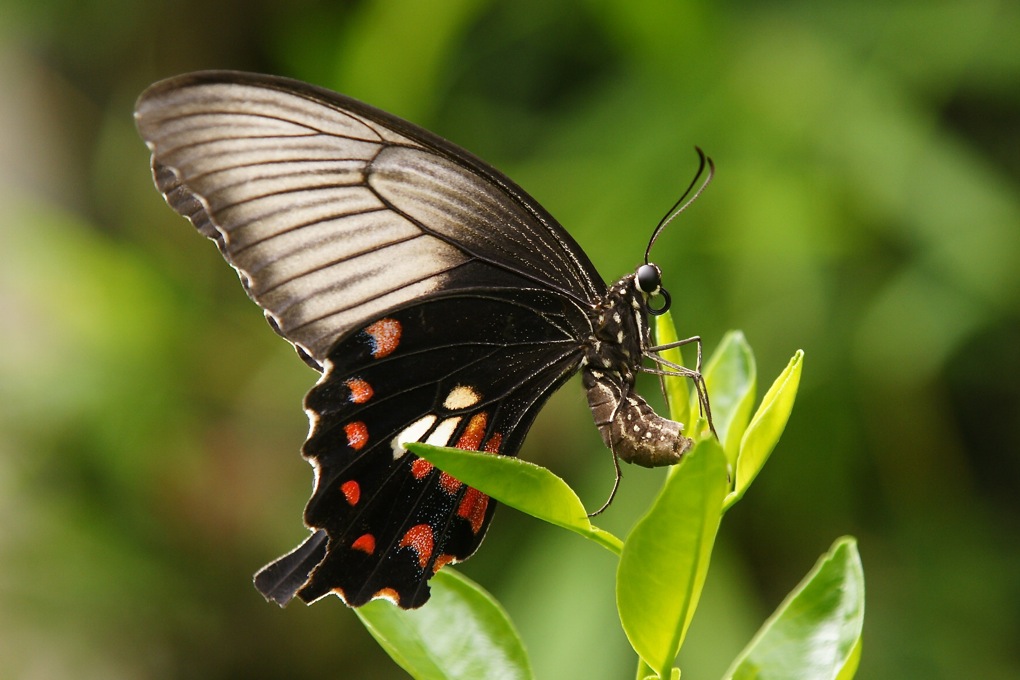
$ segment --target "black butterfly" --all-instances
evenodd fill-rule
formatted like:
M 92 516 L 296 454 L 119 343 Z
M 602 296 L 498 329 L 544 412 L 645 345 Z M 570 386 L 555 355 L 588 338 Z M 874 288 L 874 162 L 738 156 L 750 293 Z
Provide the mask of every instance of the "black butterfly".
M 693 376 L 704 407 L 708 406 L 700 373 L 664 362 L 649 341 L 648 313 L 661 313 L 670 303 L 658 267 L 647 262 L 608 288 L 580 247 L 546 211 L 512 181 L 471 154 L 410 123 L 342 95 L 291 80 L 236 72 L 201 72 L 156 83 L 140 96 L 135 113 L 138 130 L 151 150 L 154 181 L 170 206 L 216 243 L 270 323 L 322 377 L 304 400 L 311 427 L 303 452 L 315 470 L 314 491 L 303 516 L 313 534 L 296 549 L 259 571 L 254 582 L 265 597 L 284 605 L 296 595 L 308 603 L 333 592 L 354 608 L 381 596 L 405 608 L 419 607 L 429 599 L 428 579 L 442 566 L 467 559 L 479 546 L 496 504 L 401 447 L 410 440 L 514 456 L 543 402 L 579 368 L 602 439 L 618 458 L 645 466 L 674 465 L 692 444 L 678 423 L 657 416 L 633 388 L 637 370 Z M 652 358 L 662 368 L 642 368 L 642 357 Z

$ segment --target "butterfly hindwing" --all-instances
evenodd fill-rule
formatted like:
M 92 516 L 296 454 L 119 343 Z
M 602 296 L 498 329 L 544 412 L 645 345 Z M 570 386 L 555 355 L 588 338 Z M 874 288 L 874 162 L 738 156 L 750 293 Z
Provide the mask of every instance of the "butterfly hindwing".
M 304 514 L 307 526 L 328 533 L 326 554 L 315 553 L 322 563 L 303 560 L 289 582 L 290 592 L 310 601 L 334 591 L 355 607 L 377 596 L 390 597 L 406 608 L 420 605 L 428 596 L 427 580 L 441 565 L 466 559 L 479 546 L 495 505 L 490 499 L 407 452 L 400 444 L 409 440 L 514 456 L 529 425 L 547 396 L 574 372 L 580 358 L 573 325 L 587 323 L 562 296 L 543 291 L 521 290 L 515 292 L 459 294 L 435 298 L 395 310 L 340 341 L 329 356 L 326 375 L 305 399 L 313 426 L 303 451 L 316 468 L 316 487 Z M 287 588 L 266 594 L 287 598 Z M 512 370 L 517 367 L 530 367 L 527 375 Z

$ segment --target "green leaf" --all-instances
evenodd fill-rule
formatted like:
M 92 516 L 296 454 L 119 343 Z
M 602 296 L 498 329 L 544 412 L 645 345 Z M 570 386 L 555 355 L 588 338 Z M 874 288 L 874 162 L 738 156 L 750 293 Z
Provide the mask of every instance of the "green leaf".
M 753 353 L 741 331 L 729 331 L 706 364 L 703 373 L 708 391 L 714 424 L 731 468 L 735 468 L 743 434 L 750 418 L 755 396 L 756 384 L 756 365 Z M 698 408 L 695 394 L 691 409 Z
M 656 680 L 660 677 L 650 669 L 647 665 L 640 661 L 637 678 L 639 680 Z M 677 667 L 670 670 L 669 680 L 680 680 L 680 671 Z
M 738 456 L 733 490 L 727 497 L 724 510 L 740 499 L 763 466 L 774 448 L 786 425 L 795 401 L 800 379 L 803 362 L 803 350 L 798 350 L 791 359 L 788 365 L 775 381 L 766 394 L 743 435 Z
M 688 453 L 667 480 L 652 508 L 637 524 L 625 543 L 617 574 L 617 604 L 624 631 L 638 655 L 662 677 L 668 677 L 700 597 L 721 515 L 721 505 L 727 490 L 726 456 L 715 439 L 703 439 Z
M 406 448 L 462 482 L 509 506 L 552 524 L 574 531 L 598 543 L 616 554 L 620 554 L 622 543 L 619 538 L 591 524 L 581 500 L 565 482 L 546 468 L 512 457 L 417 443 L 407 443 Z
M 836 677 L 836 680 L 851 680 L 856 674 L 858 667 L 862 650 L 862 638 L 858 637 L 857 642 L 847 660 Z
M 852 677 L 860 654 L 860 641 L 863 624 L 865 591 L 863 571 L 855 540 L 849 536 L 837 541 L 762 627 L 746 648 L 738 657 L 725 676 L 726 680 L 829 680 Z
M 432 578 L 432 599 L 422 608 L 415 610 L 402 610 L 386 600 L 375 600 L 355 610 L 364 625 L 395 662 L 416 679 L 473 680 L 480 678 L 531 679 L 533 674 L 523 643 L 502 607 L 486 592 L 467 578 L 450 569 L 443 569 Z
M 690 425 L 690 390 L 687 378 L 673 377 L 664 377 L 665 390 L 671 419 L 685 425 Z M 672 321 L 671 312 L 667 312 L 655 318 L 655 342 L 659 345 L 669 344 L 679 339 Z M 678 347 L 661 352 L 662 358 L 679 365 L 684 365 L 681 351 Z

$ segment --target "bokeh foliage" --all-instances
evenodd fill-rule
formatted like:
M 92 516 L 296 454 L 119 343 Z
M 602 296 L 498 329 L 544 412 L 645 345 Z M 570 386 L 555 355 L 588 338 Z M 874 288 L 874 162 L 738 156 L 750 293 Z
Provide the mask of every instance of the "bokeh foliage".
M 0 40 L 0 524 L 0 676 L 57 678 L 402 677 L 349 612 L 335 601 L 280 611 L 262 601 L 248 581 L 251 571 L 297 542 L 311 472 L 296 454 L 307 428 L 299 399 L 315 378 L 267 327 L 213 247 L 163 205 L 148 179 L 146 154 L 129 117 L 137 93 L 155 79 L 198 68 L 242 68 L 298 77 L 351 94 L 442 133 L 506 171 L 558 216 L 609 279 L 633 269 L 654 223 L 691 176 L 697 143 L 716 159 L 718 180 L 656 246 L 681 333 L 700 333 L 712 347 L 730 327 L 744 330 L 766 375 L 775 374 L 797 347 L 812 356 L 794 416 L 766 474 L 728 517 L 681 665 L 691 677 L 714 677 L 837 534 L 855 534 L 868 575 L 868 611 L 860 678 L 1013 678 L 1020 672 L 1020 544 L 1020 351 L 1020 5 L 986 0 L 750 3 L 584 0 L 325 2 L 3 0 Z M 632 663 L 625 639 L 613 639 L 612 559 L 580 541 L 503 510 L 480 553 L 463 569 L 503 601 L 521 630 L 539 677 L 627 677 Z M 595 505 L 608 493 L 613 472 L 575 383 L 551 401 L 522 454 L 561 473 Z M 602 522 L 610 529 L 630 527 L 661 481 L 660 472 L 627 468 L 620 496 Z

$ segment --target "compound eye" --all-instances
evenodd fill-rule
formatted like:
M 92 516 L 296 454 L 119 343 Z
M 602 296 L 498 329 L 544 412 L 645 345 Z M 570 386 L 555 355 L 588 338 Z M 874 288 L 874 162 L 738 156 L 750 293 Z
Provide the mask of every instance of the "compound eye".
M 636 275 L 637 286 L 640 291 L 648 295 L 654 295 L 659 292 L 661 285 L 661 273 L 658 267 L 653 264 L 644 264 L 638 268 Z

